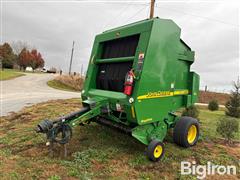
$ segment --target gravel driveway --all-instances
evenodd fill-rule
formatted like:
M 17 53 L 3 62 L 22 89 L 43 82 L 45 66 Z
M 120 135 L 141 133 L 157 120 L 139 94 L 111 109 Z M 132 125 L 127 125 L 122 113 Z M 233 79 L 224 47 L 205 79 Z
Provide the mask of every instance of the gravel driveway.
M 1 87 L 1 95 L 0 99 L 1 105 L 1 116 L 6 116 L 9 112 L 18 111 L 24 107 L 25 106 L 49 100 L 57 99 L 61 99 L 76 98 L 80 97 L 80 93 L 74 92 L 63 91 L 51 88 L 46 84 L 48 80 L 53 79 L 55 75 L 51 74 L 38 74 L 26 73 L 26 76 L 22 76 L 15 79 L 3 81 L 0 81 Z

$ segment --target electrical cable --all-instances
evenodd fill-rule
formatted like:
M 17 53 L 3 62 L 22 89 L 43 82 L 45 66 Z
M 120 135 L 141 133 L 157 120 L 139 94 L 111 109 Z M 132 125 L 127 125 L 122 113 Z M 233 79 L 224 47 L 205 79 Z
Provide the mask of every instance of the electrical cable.
M 106 29 L 105 28 L 113 23 L 118 16 L 118 19 L 114 24 L 117 24 L 118 21 L 122 15 L 123 13 L 127 11 L 127 8 L 128 10 L 130 6 L 135 5 L 145 5 L 149 3 L 139 4 L 134 3 L 134 1 L 133 0 L 131 1 L 130 2 L 125 5 L 127 6 L 125 6 L 121 9 L 120 13 L 119 13 L 115 16 L 114 17 L 110 22 L 103 26 L 105 27 L 102 28 Z M 120 3 L 123 4 L 123 3 L 124 2 Z M 106 3 L 109 4 L 111 3 Z M 114 4 L 116 4 L 115 2 Z
M 212 18 L 198 15 L 194 14 L 187 13 L 183 11 L 181 11 L 174 9 L 167 8 L 160 6 L 162 7 L 157 6 L 157 2 L 156 1 L 155 6 L 156 8 L 160 9 L 164 9 L 169 11 L 178 13 L 187 15 L 200 18 L 208 20 L 213 21 L 227 25 L 231 26 L 235 28 L 239 29 L 239 26 L 235 25 L 236 24 L 227 23 L 227 22 Z M 146 4 L 138 4 L 141 5 L 147 6 Z
M 125 4 L 127 5 L 123 7 L 120 11 L 120 13 L 118 13 L 115 17 L 114 15 L 114 19 L 113 17 L 109 22 L 108 20 L 108 23 L 104 25 L 103 29 L 105 29 L 107 26 L 112 24 L 112 23 L 115 19 L 116 18 L 122 15 L 123 12 L 125 12 L 125 9 L 131 4 L 129 3 L 127 4 Z M 109 4 L 108 2 L 107 4 Z
M 64 144 L 68 143 L 72 136 L 72 128 L 67 124 L 60 124 L 56 126 L 51 129 L 47 132 L 47 137 L 51 142 L 55 142 L 60 144 Z M 61 137 L 58 136 L 61 134 Z
M 146 6 L 140 9 L 138 10 L 140 11 L 138 11 L 126 20 L 123 22 L 126 22 L 133 18 L 134 17 L 140 13 L 138 12 L 140 12 L 148 7 L 149 6 Z
M 155 7 L 159 9 L 163 9 L 174 12 L 182 14 L 189 15 L 191 16 L 200 18 L 205 19 L 212 21 L 213 21 L 224 24 L 229 25 L 235 28 L 239 28 L 238 26 L 230 23 L 227 23 L 227 22 L 216 19 L 211 18 L 198 15 L 194 14 L 192 14 L 181 11 L 174 9 L 167 8 L 163 7 L 160 7 L 156 5 Z

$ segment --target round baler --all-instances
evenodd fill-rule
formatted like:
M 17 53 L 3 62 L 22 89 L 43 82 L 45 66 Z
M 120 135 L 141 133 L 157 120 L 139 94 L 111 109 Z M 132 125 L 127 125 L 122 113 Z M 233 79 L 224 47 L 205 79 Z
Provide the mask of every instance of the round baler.
M 71 128 L 79 124 L 94 122 L 119 129 L 129 134 L 147 146 L 147 155 L 151 161 L 156 161 L 163 157 L 164 151 L 164 145 L 163 141 L 168 130 L 173 128 L 173 138 L 174 142 L 183 147 L 189 147 L 196 144 L 199 136 L 199 124 L 196 119 L 189 117 L 179 117 L 175 112 L 181 108 L 193 105 L 197 100 L 199 89 L 199 75 L 190 71 L 190 67 L 194 60 L 194 52 L 180 37 L 180 33 L 181 29 L 171 20 L 156 18 L 141 21 L 117 28 L 106 31 L 96 36 L 94 42 L 82 93 L 82 99 L 83 109 L 53 121 L 47 120 L 42 121 L 37 127 L 38 132 L 46 133 L 49 141 L 64 144 L 68 142 L 72 134 Z M 60 139 L 56 138 L 61 134 Z

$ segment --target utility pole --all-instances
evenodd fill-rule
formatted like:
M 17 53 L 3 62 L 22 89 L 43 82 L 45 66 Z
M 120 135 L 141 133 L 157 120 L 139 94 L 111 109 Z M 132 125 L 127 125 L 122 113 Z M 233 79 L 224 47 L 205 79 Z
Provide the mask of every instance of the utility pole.
M 155 0 L 151 0 L 150 13 L 150 19 L 152 19 L 154 15 L 154 10 Z
M 73 57 L 74 47 L 75 42 L 73 40 L 72 49 L 70 61 L 69 72 L 69 76 L 71 74 L 72 62 Z
M 206 84 L 205 87 L 205 92 L 207 92 L 208 88 Z

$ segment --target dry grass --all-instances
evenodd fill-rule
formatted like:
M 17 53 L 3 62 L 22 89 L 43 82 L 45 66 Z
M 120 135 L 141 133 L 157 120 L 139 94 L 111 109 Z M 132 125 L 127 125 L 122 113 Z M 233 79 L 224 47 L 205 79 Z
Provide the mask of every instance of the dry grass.
M 199 99 L 198 102 L 201 103 L 206 103 L 208 104 L 211 100 L 215 100 L 214 99 L 218 101 L 219 104 L 223 105 L 227 104 L 225 103 L 229 100 L 229 96 L 231 95 L 225 93 L 209 92 L 200 91 L 199 95 Z
M 62 76 L 57 76 L 54 80 L 67 86 L 72 88 L 77 91 L 81 91 L 83 87 L 84 79 L 84 78 L 79 75 L 60 75 Z

